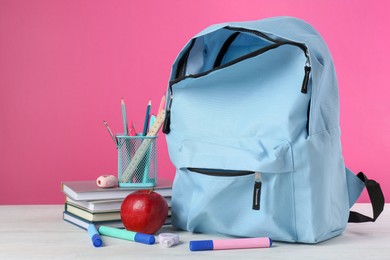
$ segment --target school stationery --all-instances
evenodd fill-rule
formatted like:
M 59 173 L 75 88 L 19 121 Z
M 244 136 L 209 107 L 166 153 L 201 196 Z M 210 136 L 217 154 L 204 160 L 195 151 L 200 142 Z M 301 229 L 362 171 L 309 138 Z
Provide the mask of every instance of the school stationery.
M 94 200 L 90 201 L 84 200 L 74 200 L 67 196 L 66 197 L 66 202 L 64 202 L 88 211 L 97 213 L 101 212 L 118 211 L 119 211 L 123 199 L 112 199 Z
M 115 137 L 110 128 L 107 122 L 105 121 L 107 120 L 103 120 L 103 122 L 107 129 L 111 137 L 115 144 L 116 145 L 118 144 L 117 141 L 116 137 Z
M 177 234 L 169 233 L 160 233 L 158 236 L 158 240 L 160 245 L 167 248 L 171 247 L 180 243 L 180 239 L 178 235 Z
M 299 19 L 288 17 L 277 17 L 257 21 L 224 23 L 211 26 L 200 32 L 186 44 L 174 62 L 167 92 L 168 101 L 164 127 L 170 158 L 176 168 L 172 202 L 172 224 L 178 228 L 195 232 L 214 233 L 243 237 L 270 237 L 274 240 L 293 242 L 316 243 L 336 236 L 342 233 L 348 222 L 375 221 L 383 209 L 384 199 L 379 184 L 360 173 L 356 175 L 345 167 L 341 149 L 339 119 L 339 101 L 336 76 L 331 55 L 323 39 L 310 25 Z M 366 185 L 374 210 L 373 219 L 349 211 Z
M 149 100 L 146 111 L 145 119 L 144 123 L 143 134 L 144 137 L 147 133 L 148 127 L 150 114 L 151 106 L 151 100 Z
M 122 117 L 124 129 L 124 135 L 128 135 L 128 126 L 126 112 L 126 108 L 125 103 L 123 98 L 122 97 L 121 102 Z
M 95 247 L 99 247 L 103 246 L 103 243 L 98 232 L 97 232 L 96 228 L 94 224 L 90 224 L 87 229 L 89 235 L 92 242 Z
M 118 140 L 118 144 L 117 148 L 118 152 L 118 171 L 119 187 L 135 187 L 150 188 L 155 186 L 157 181 L 157 136 L 145 136 L 141 135 L 131 136 L 117 136 Z M 132 165 L 131 173 L 126 180 L 121 177 L 130 165 Z M 141 154 L 137 151 L 142 151 L 142 154 Z
M 97 186 L 101 188 L 110 188 L 117 187 L 118 185 L 118 179 L 113 175 L 101 175 L 103 176 L 99 176 L 96 181 Z
M 98 230 L 99 234 L 106 236 L 108 236 L 121 239 L 128 240 L 141 243 L 148 244 L 150 245 L 155 243 L 155 238 L 153 235 L 145 234 L 138 232 L 134 232 L 123 229 L 119 229 L 105 226 L 100 226 Z
M 150 145 L 155 138 L 156 138 L 157 134 L 164 122 L 165 116 L 165 110 L 161 109 L 158 113 L 154 123 L 151 127 L 149 131 L 142 141 L 141 145 L 139 146 L 127 167 L 123 172 L 121 170 L 119 173 L 119 186 L 123 185 L 131 180 L 137 168 L 147 152 L 148 152 Z M 163 96 L 162 103 L 165 99 Z
M 72 214 L 72 213 L 64 211 L 63 214 L 63 220 L 67 222 L 85 230 L 87 230 L 89 225 L 92 224 L 97 224 L 102 225 L 119 228 L 124 228 L 124 226 L 121 220 L 112 221 L 96 222 L 89 221 L 77 216 Z
M 119 210 L 113 211 L 99 212 L 95 212 L 89 211 L 77 206 L 71 204 L 65 203 L 65 211 L 81 218 L 91 222 L 101 222 L 114 221 L 121 220 L 120 212 Z
M 153 150 L 154 146 L 152 145 L 147 149 L 149 149 L 143 159 L 143 163 L 141 160 L 141 162 L 144 166 L 144 172 L 142 178 L 142 183 L 147 183 L 151 181 L 151 173 L 150 175 L 151 165 L 153 168 L 153 160 L 152 156 L 153 154 Z M 156 117 L 157 116 L 151 115 L 149 121 L 149 125 L 148 129 L 150 129 L 153 125 L 155 123 Z
M 158 112 L 159 112 L 165 109 L 166 102 L 166 98 L 164 94 L 161 100 L 159 105 Z
M 133 122 L 131 122 L 131 128 L 129 132 L 130 137 L 131 136 L 135 136 L 136 134 L 135 123 Z
M 72 199 L 77 201 L 84 200 L 88 201 L 101 200 L 124 199 L 127 195 L 139 189 L 135 187 L 116 187 L 108 189 L 101 188 L 97 187 L 95 179 L 89 181 L 63 181 L 61 187 L 63 192 Z M 164 178 L 159 178 L 157 184 L 154 188 L 154 191 L 158 193 L 164 197 L 171 197 L 172 193 L 172 181 Z
M 266 236 L 261 238 L 244 238 L 230 239 L 210 240 L 206 240 L 190 241 L 189 246 L 190 250 L 193 251 L 215 250 L 238 249 L 261 248 L 268 248 L 272 246 L 272 240 Z

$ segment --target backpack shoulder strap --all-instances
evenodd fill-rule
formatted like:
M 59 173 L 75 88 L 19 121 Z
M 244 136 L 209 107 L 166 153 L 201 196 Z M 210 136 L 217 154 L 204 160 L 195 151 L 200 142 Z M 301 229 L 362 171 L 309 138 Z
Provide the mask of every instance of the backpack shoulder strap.
M 364 188 L 366 187 L 371 203 L 373 211 L 373 218 L 369 217 L 354 211 L 350 211 L 349 220 L 347 221 L 353 223 L 368 222 L 374 222 L 379 216 L 383 210 L 385 201 L 381 188 L 377 181 L 368 179 L 364 173 L 360 172 L 356 175 L 351 171 L 347 167 L 346 169 L 349 198 L 350 208 L 355 203 L 357 199 L 360 195 Z

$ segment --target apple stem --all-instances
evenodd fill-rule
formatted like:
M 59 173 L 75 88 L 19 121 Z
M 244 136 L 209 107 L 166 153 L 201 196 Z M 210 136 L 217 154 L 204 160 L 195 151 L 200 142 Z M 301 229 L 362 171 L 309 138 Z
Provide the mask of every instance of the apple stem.
M 154 188 L 151 188 L 149 192 L 150 195 L 154 190 Z

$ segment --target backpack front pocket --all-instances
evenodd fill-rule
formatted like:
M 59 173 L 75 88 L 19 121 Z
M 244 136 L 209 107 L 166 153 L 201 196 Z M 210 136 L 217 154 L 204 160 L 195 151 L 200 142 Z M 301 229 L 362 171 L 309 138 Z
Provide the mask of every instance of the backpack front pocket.
M 233 149 L 237 153 L 229 155 L 232 148 L 225 147 L 224 152 L 218 152 L 214 149 L 221 149 L 219 145 L 204 144 L 198 143 L 188 143 L 183 146 L 181 163 L 187 163 L 178 168 L 173 189 L 172 208 L 172 222 L 177 227 L 195 232 L 218 233 L 236 236 L 268 236 L 275 240 L 286 240 L 286 236 L 291 241 L 296 241 L 294 200 L 292 175 L 293 171 L 291 148 L 287 142 L 279 140 L 269 140 L 260 142 L 264 150 L 258 149 L 257 156 L 252 156 L 252 160 L 247 160 L 247 167 L 238 158 L 249 157 L 250 150 L 239 152 Z M 197 152 L 196 154 L 189 152 L 198 150 L 189 150 L 184 147 L 192 147 L 193 145 L 206 146 L 209 160 L 204 160 L 205 157 Z M 256 185 L 260 182 L 262 186 L 256 191 Z M 220 155 L 225 154 L 224 160 Z M 255 205 L 260 206 L 257 210 Z
M 261 173 L 259 172 L 247 171 L 241 171 L 219 170 L 211 169 L 191 168 L 187 168 L 189 171 L 206 175 L 210 176 L 221 177 L 238 177 L 242 176 L 253 175 L 254 177 L 253 201 L 252 209 L 256 210 L 260 210 L 261 186 L 262 187 Z

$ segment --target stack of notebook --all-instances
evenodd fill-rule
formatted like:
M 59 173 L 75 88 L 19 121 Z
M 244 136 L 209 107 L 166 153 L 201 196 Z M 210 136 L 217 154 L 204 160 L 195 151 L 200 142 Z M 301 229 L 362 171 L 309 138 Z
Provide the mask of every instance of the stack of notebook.
M 69 181 L 67 182 L 62 182 L 62 191 L 66 196 L 65 208 L 63 214 L 63 219 L 66 221 L 85 229 L 92 223 L 96 225 L 102 225 L 120 228 L 124 227 L 121 220 L 120 213 L 120 207 L 125 197 L 131 193 L 139 189 L 137 188 L 125 188 L 121 187 L 111 188 L 100 188 L 97 186 L 95 181 Z M 165 198 L 170 208 L 172 192 L 172 181 L 160 178 L 154 190 Z M 170 224 L 170 213 L 165 223 L 166 224 Z

